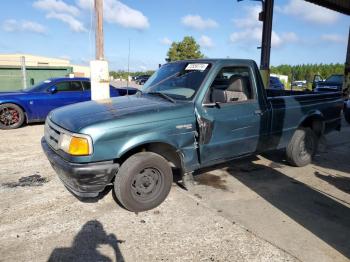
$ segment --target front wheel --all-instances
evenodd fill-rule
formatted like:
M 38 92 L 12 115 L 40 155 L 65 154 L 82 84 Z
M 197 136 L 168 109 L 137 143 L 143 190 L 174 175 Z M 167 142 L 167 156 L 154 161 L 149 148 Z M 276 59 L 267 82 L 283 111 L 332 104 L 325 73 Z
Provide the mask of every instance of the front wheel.
M 25 117 L 23 110 L 18 106 L 10 103 L 0 104 L 0 129 L 13 129 L 21 127 L 24 123 Z
M 129 157 L 121 166 L 116 176 L 114 184 L 114 190 L 117 198 L 124 207 L 130 211 L 139 212 L 149 210 L 155 208 L 163 202 L 169 193 L 173 182 L 173 176 L 171 168 L 167 160 L 155 153 L 151 152 L 141 152 Z
M 286 149 L 287 158 L 290 164 L 294 166 L 301 167 L 305 166 L 311 163 L 313 157 L 316 152 L 317 148 L 318 140 L 316 135 L 312 129 L 308 128 L 300 128 L 295 131 Z

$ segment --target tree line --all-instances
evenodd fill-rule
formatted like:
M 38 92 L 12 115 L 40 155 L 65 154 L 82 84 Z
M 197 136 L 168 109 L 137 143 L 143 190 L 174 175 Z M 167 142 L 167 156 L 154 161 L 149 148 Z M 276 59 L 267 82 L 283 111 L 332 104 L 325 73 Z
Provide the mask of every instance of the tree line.
M 305 80 L 308 82 L 312 82 L 315 75 L 320 75 L 324 79 L 328 77 L 333 74 L 344 74 L 344 64 L 336 63 L 337 64 L 330 63 L 332 64 L 324 64 L 313 64 L 289 65 L 285 64 L 277 66 L 271 66 L 271 73 L 284 75 L 288 75 L 289 81 L 301 80 Z
M 324 79 L 328 77 L 333 74 L 344 74 L 344 64 L 337 63 L 335 64 L 324 64 L 311 64 L 289 65 L 285 64 L 277 66 L 271 66 L 270 71 L 275 74 L 288 75 L 289 83 L 296 80 L 305 80 L 310 83 L 313 81 L 315 75 L 320 75 Z M 182 41 L 177 42 L 173 42 L 168 51 L 166 59 L 167 62 L 180 60 L 191 59 L 196 59 L 206 57 L 200 50 L 200 46 L 192 36 L 185 36 Z M 120 78 L 127 79 L 128 72 L 120 70 L 121 71 L 111 71 L 109 74 L 115 78 Z M 132 76 L 136 76 L 146 74 L 152 75 L 154 71 L 147 71 L 145 72 L 132 72 L 128 75 Z
M 152 75 L 154 72 L 154 70 L 141 71 L 135 72 L 128 72 L 123 70 L 119 70 L 117 71 L 110 71 L 110 76 L 111 76 L 115 79 L 125 79 L 125 81 L 128 77 L 128 75 L 132 77 L 134 77 L 142 75 Z

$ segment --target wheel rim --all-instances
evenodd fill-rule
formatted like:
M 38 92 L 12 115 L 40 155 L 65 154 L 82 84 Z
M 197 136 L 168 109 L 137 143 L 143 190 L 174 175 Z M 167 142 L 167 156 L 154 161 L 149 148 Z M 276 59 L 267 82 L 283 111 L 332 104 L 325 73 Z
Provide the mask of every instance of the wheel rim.
M 314 142 L 312 138 L 307 136 L 305 136 L 305 138 L 300 142 L 299 147 L 299 154 L 302 159 L 306 159 L 310 157 L 313 154 L 314 150 Z
M 0 124 L 9 127 L 16 125 L 20 120 L 20 115 L 18 111 L 15 108 L 8 106 L 0 109 Z
M 131 191 L 134 199 L 140 202 L 148 202 L 154 200 L 158 196 L 161 191 L 163 184 L 163 180 L 161 172 L 157 169 L 153 168 L 145 168 L 136 175 L 134 177 L 131 184 Z

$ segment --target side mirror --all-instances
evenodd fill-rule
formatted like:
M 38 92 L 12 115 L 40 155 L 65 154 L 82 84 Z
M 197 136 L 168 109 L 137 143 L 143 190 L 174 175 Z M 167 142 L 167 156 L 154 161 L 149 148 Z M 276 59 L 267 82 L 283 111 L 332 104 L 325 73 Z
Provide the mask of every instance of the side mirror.
M 57 93 L 57 87 L 55 85 L 51 86 L 48 90 L 48 92 L 52 94 Z

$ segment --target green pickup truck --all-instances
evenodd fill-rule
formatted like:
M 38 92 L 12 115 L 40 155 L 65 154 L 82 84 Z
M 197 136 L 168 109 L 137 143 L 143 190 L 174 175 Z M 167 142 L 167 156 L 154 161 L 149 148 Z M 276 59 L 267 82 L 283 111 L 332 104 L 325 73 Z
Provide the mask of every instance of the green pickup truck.
M 315 93 L 265 89 L 257 66 L 253 60 L 227 59 L 204 59 L 173 62 L 164 65 L 154 73 L 139 92 L 133 96 L 119 97 L 101 101 L 89 101 L 68 106 L 52 111 L 47 118 L 45 126 L 45 135 L 42 140 L 42 147 L 61 180 L 70 191 L 81 197 L 95 197 L 109 185 L 113 184 L 117 199 L 128 210 L 137 212 L 151 209 L 162 203 L 169 193 L 173 180 L 173 171 L 181 171 L 184 181 L 190 181 L 193 171 L 237 158 L 265 151 L 286 148 L 287 159 L 293 166 L 303 166 L 309 164 L 317 149 L 318 139 L 324 134 L 334 129 L 340 129 L 343 100 L 340 93 Z

